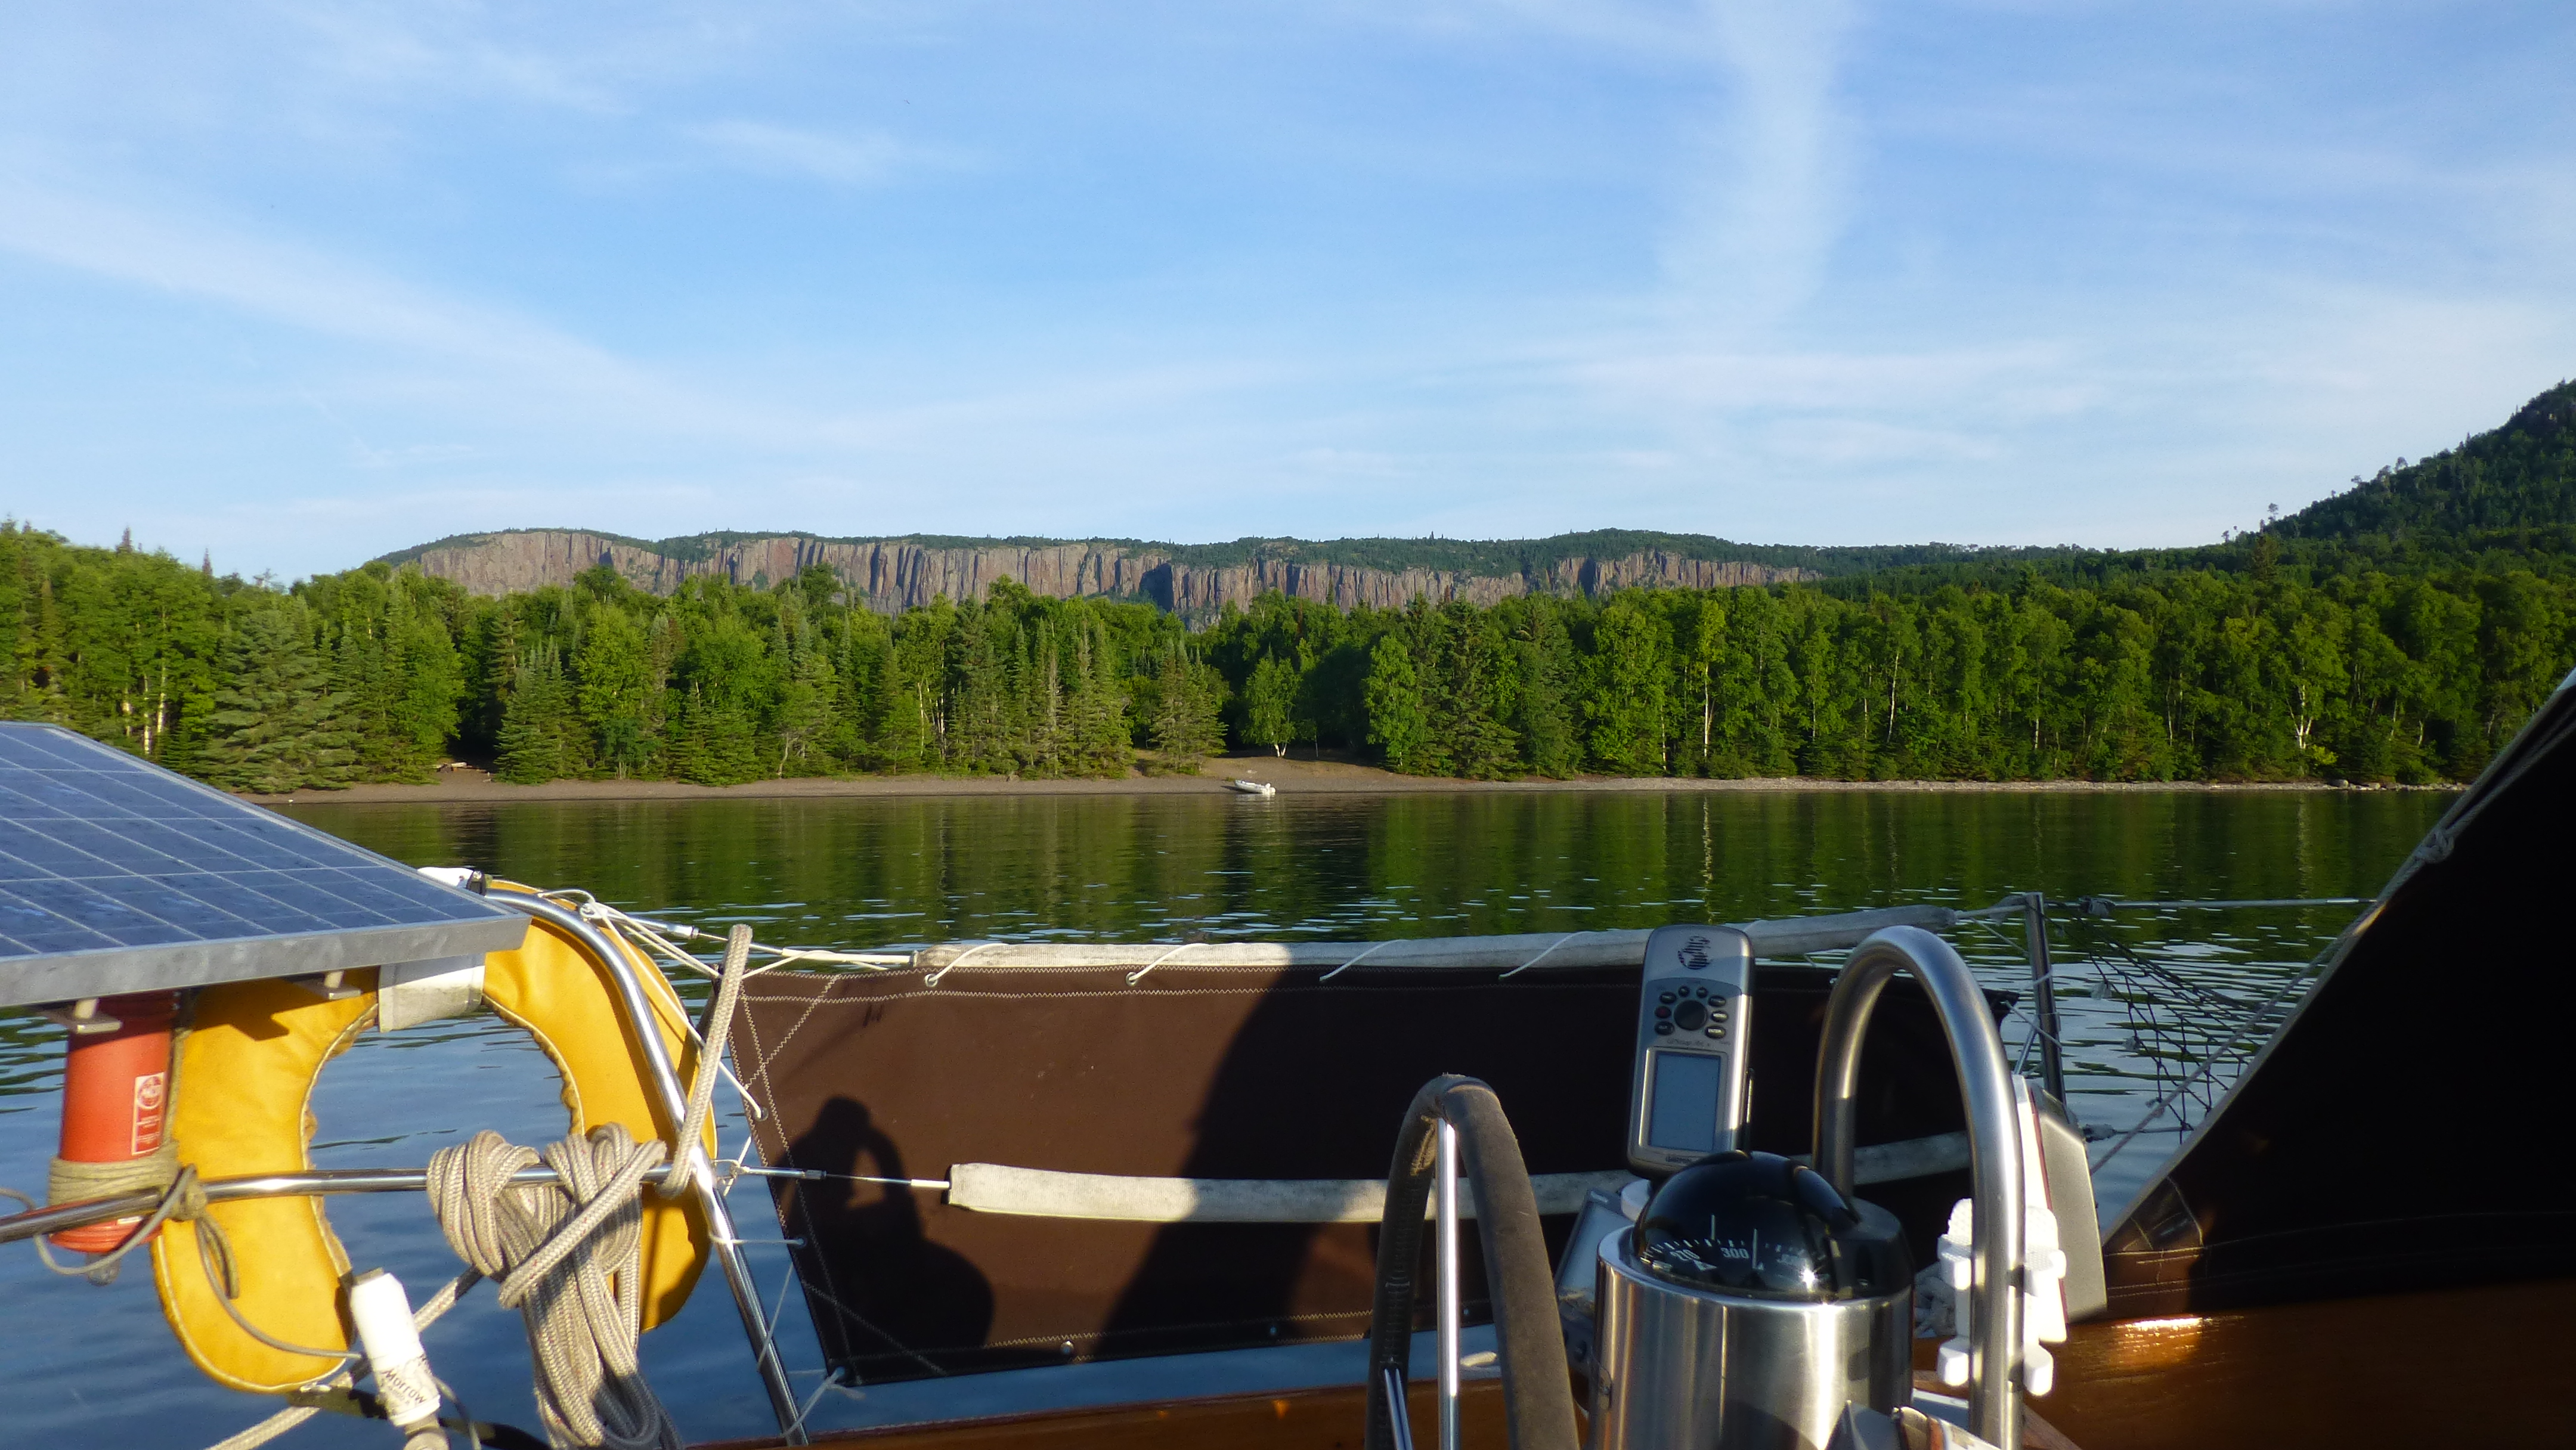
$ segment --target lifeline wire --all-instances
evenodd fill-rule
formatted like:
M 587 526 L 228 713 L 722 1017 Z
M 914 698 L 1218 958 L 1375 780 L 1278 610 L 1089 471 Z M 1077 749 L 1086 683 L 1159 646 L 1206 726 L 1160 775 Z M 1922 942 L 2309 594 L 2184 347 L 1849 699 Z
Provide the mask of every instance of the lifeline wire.
M 662 954 L 672 961 L 700 973 L 721 977 L 723 968 L 712 968 L 664 939 L 656 925 L 603 906 L 592 913 L 609 922 L 617 932 Z M 721 1040 L 731 1017 L 729 1009 L 723 1022 L 714 1022 L 716 1071 L 735 1088 L 749 1115 L 755 1118 L 763 1116 L 757 1102 L 722 1059 Z M 703 1062 L 711 1037 L 682 1012 L 678 1022 L 686 1036 L 700 1047 Z M 751 928 L 738 923 L 733 930 L 747 938 Z M 749 943 L 750 950 L 782 951 Z M 764 968 L 743 974 L 758 975 Z M 731 952 L 729 934 L 728 959 Z
M 580 909 L 590 919 L 608 921 L 633 936 L 650 941 L 676 962 L 706 976 L 716 975 L 703 961 L 678 949 L 668 939 L 694 940 L 713 937 L 712 932 L 682 924 L 651 921 L 590 899 Z M 878 971 L 890 970 L 910 963 L 911 953 L 851 952 L 809 947 L 775 947 L 754 942 L 752 950 L 778 959 L 754 972 L 807 961 Z M 569 891 L 555 894 L 588 896 Z
M 2139 1122 L 2122 1135 L 2098 1158 L 2090 1160 L 2090 1171 L 2097 1173 L 2123 1151 L 2197 1083 L 2215 1072 L 2219 1058 L 2205 1055 L 2196 1068 L 2173 1087 L 2161 1095 Z M 2255 1012 L 2266 1016 L 2283 1010 L 2291 1000 L 2314 986 L 2319 972 L 2333 956 L 2344 939 L 2340 936 L 2312 959 L 2306 971 L 2282 984 L 2268 997 L 2254 1007 Z

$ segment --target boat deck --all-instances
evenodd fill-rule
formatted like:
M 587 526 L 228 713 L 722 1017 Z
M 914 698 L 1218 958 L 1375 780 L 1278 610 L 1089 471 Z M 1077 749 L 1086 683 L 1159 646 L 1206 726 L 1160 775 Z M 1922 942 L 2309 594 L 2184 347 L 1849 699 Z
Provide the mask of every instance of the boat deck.
M 816 1436 L 812 1444 L 858 1446 L 873 1450 L 1166 1450 L 1358 1450 L 1363 1438 L 1365 1400 L 1359 1386 L 1349 1386 L 841 1432 Z M 1461 1386 L 1462 1444 L 1481 1450 L 1504 1450 L 1508 1443 L 1500 1381 L 1483 1378 Z M 1414 1384 L 1409 1398 L 1416 1445 L 1436 1445 L 1436 1406 L 1432 1385 Z M 2077 1450 L 2077 1446 L 2034 1413 L 2025 1416 L 2025 1450 Z M 702 1450 L 766 1450 L 784 1441 L 765 1439 L 722 1442 Z M 1918 1389 L 1938 1391 L 1938 1385 L 1919 1379 Z

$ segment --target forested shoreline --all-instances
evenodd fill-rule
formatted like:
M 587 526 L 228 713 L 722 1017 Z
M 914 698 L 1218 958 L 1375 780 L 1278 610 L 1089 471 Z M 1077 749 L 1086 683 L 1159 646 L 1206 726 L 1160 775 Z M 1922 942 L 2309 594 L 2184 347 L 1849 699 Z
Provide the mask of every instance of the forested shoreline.
M 2361 559 L 2288 558 L 2267 533 L 2225 566 L 2140 571 L 2094 587 L 2060 582 L 2031 567 L 1884 593 L 1863 581 L 1429 605 L 1349 612 L 1270 594 L 1198 631 L 1142 602 L 1043 598 L 1004 582 L 984 601 L 939 601 L 890 619 L 855 606 L 827 569 L 761 590 L 703 578 L 659 598 L 600 568 L 571 586 L 491 599 L 382 563 L 277 589 L 130 547 L 87 548 L 14 522 L 0 525 L 0 641 L 10 649 L 0 717 L 58 722 L 226 788 L 267 791 L 424 779 L 445 759 L 485 762 L 510 782 L 605 776 L 724 783 L 783 776 L 920 771 L 1041 777 L 1125 775 L 1140 757 L 1183 764 L 1227 748 L 1316 746 L 1371 755 L 1403 773 L 1485 779 L 1578 774 L 1869 779 L 2322 780 L 2425 782 L 2469 779 L 2576 661 L 2576 588 L 2551 559 L 2386 572 Z

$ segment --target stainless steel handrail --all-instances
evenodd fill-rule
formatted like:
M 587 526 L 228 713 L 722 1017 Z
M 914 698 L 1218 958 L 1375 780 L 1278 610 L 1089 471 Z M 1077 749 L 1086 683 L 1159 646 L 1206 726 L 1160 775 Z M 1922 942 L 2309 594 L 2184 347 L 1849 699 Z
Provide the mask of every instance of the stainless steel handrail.
M 657 1016 L 634 971 L 632 960 L 584 917 L 540 897 L 505 891 L 488 898 L 563 930 L 607 966 L 645 1057 L 653 1085 L 675 1135 L 686 1118 L 686 1097 L 661 1036 Z M 708 1224 L 711 1245 L 733 1296 L 780 1432 L 790 1445 L 806 1444 L 798 1407 L 764 1315 L 760 1293 L 743 1256 L 734 1221 L 713 1173 L 702 1171 L 695 1175 L 696 1194 Z M 705 1162 L 702 1145 L 692 1142 L 674 1145 L 676 1163 Z M 721 1053 L 724 1044 L 708 1041 L 700 1050 Z
M 1444 1115 L 1435 1127 L 1435 1172 L 1437 1288 L 1438 1398 L 1438 1444 L 1441 1450 L 1460 1450 L 1462 1429 L 1460 1417 L 1460 1364 L 1463 1316 L 1460 1274 L 1459 1138 L 1455 1125 Z M 1398 1423 L 1403 1421 L 1404 1405 L 1399 1399 L 1390 1408 Z
M 2022 1344 L 2023 1163 L 2010 1068 L 1983 993 L 1958 953 L 1930 931 L 1901 925 L 1876 933 L 1856 947 L 1829 995 L 1816 1079 L 1814 1162 L 1847 1197 L 1854 1191 L 1855 1103 L 1861 1048 L 1868 1020 L 1887 983 L 1900 971 L 1912 972 L 1932 1000 L 1951 1048 L 1969 1119 L 1974 1230 L 1969 1429 L 2002 1450 L 2020 1450 L 2022 1419 L 2015 1378 Z

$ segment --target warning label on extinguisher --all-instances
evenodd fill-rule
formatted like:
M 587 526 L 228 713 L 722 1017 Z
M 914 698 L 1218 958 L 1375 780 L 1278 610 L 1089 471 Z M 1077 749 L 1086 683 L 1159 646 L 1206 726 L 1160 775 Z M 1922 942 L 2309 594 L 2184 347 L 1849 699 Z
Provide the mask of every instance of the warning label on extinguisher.
M 131 1154 L 138 1156 L 152 1152 L 160 1146 L 163 1134 L 167 1076 L 166 1072 L 139 1076 L 134 1079 Z

